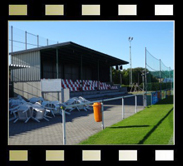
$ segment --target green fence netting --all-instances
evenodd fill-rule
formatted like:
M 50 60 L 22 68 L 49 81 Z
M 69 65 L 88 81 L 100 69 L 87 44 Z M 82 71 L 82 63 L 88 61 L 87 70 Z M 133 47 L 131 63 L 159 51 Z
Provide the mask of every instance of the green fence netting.
M 145 57 L 146 79 L 146 90 L 149 91 L 155 91 L 169 89 L 173 89 L 173 70 L 165 65 L 164 64 L 161 59 L 158 59 L 151 54 L 146 48 L 145 51 Z

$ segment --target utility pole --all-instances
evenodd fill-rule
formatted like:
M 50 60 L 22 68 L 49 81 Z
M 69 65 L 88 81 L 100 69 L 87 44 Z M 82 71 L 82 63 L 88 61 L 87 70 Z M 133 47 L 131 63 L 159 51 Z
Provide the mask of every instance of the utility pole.
M 133 37 L 129 37 L 128 39 L 129 41 L 130 47 L 129 45 L 129 49 L 130 63 L 130 68 L 129 81 L 129 85 L 133 86 L 132 85 L 132 66 L 131 53 L 131 42 L 133 39 Z

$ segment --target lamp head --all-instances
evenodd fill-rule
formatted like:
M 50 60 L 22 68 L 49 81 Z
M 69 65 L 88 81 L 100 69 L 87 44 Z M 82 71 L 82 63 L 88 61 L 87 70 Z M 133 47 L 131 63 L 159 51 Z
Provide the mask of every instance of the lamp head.
M 129 37 L 128 40 L 131 41 L 133 40 L 133 37 Z

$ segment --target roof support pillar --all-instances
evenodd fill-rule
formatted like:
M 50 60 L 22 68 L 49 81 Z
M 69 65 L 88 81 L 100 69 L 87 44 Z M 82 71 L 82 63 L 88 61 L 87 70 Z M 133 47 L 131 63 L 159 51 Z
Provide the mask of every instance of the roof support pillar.
M 56 48 L 56 77 L 58 80 L 58 48 Z
M 98 71 L 98 82 L 99 80 L 99 59 L 98 62 L 98 66 L 97 69 L 98 67 L 97 73 Z
M 99 73 L 100 71 L 99 70 L 100 65 L 99 67 L 99 61 L 98 59 L 98 64 L 96 65 L 98 65 L 97 69 L 99 69 L 97 70 L 98 76 L 98 85 L 97 83 L 98 87 L 98 91 L 100 89 L 99 80 L 100 82 L 99 78 L 100 80 Z
M 80 78 L 82 81 L 83 77 L 83 67 L 82 63 L 83 59 L 82 60 L 82 56 L 81 54 L 80 63 Z
M 110 82 L 112 82 L 112 66 L 110 66 Z

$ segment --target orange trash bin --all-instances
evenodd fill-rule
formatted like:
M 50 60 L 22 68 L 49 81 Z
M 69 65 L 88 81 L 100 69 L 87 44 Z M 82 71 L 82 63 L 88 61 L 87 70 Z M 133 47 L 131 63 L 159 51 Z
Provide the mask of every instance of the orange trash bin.
M 97 102 L 93 104 L 94 116 L 95 121 L 97 122 L 101 122 L 102 120 L 102 116 L 101 107 L 101 103 L 99 102 Z

